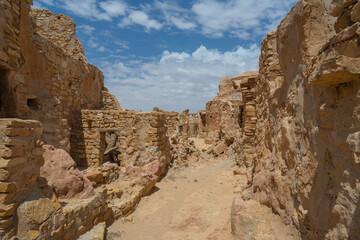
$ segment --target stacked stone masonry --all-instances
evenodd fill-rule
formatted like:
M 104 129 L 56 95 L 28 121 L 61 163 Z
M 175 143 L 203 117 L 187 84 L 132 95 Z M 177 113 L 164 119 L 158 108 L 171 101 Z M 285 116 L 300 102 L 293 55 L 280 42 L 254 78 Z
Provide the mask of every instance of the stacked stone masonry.
M 174 112 L 170 112 L 166 113 L 166 122 L 165 126 L 168 137 L 169 136 L 177 135 L 176 134 L 178 128 L 179 122 L 179 114 L 180 113 L 172 111 Z
M 206 110 L 191 114 L 188 109 L 180 113 L 155 109 L 150 113 L 123 110 L 115 97 L 104 88 L 102 72 L 86 62 L 83 47 L 76 37 L 74 21 L 63 15 L 53 15 L 49 10 L 30 10 L 31 1 L 0 0 L 0 216 L 0 239 L 10 239 L 15 236 L 21 239 L 73 239 L 102 222 L 109 223 L 131 211 L 142 196 L 148 193 L 174 158 L 187 158 L 192 147 L 180 145 L 192 137 L 201 137 L 214 146 L 213 151 L 216 156 L 230 151 L 239 165 L 245 166 L 252 176 L 248 181 L 252 198 L 269 207 L 287 223 L 295 225 L 304 239 L 356 239 L 360 236 L 359 227 L 360 123 L 359 119 L 360 73 L 360 2 L 356 0 L 300 0 L 275 31 L 270 32 L 262 42 L 259 72 L 248 72 L 232 78 L 221 77 L 218 95 L 206 105 Z M 93 185 L 110 183 L 119 177 L 121 166 L 125 166 L 127 174 L 135 176 L 128 182 L 137 181 L 138 193 L 124 199 L 120 198 L 122 192 L 118 189 L 96 188 L 96 196 L 75 202 L 70 200 L 58 200 L 51 185 L 40 177 L 40 168 L 43 164 L 43 142 L 67 150 L 80 166 L 84 166 Z M 148 182 L 136 179 L 139 175 L 148 177 Z M 108 145 L 108 139 L 113 140 L 113 145 Z M 116 162 L 104 164 L 107 160 Z
M 205 121 L 206 125 L 206 143 L 213 144 L 221 140 L 225 141 L 228 140 L 233 141 L 237 138 L 240 138 L 241 127 L 240 116 L 243 106 L 241 89 L 235 84 L 236 77 L 230 79 L 229 77 L 223 76 L 220 82 L 218 95 L 211 101 L 207 102 L 206 107 L 206 117 Z
M 136 152 L 142 151 L 147 148 L 155 147 L 162 151 L 169 151 L 168 139 L 165 134 L 165 114 L 160 112 L 145 113 L 145 112 L 105 110 L 82 110 L 77 122 L 74 126 L 74 130 L 72 136 L 72 156 L 80 165 L 87 166 L 98 166 L 103 163 L 103 159 L 105 147 L 105 133 L 117 131 L 119 135 L 120 157 L 120 161 L 127 161 Z
M 248 72 L 238 77 L 234 78 L 233 77 L 235 84 L 238 84 L 242 94 L 243 104 L 243 108 L 240 109 L 240 124 L 242 127 L 241 152 L 240 155 L 241 160 L 240 161 L 244 163 L 246 167 L 253 168 L 255 163 L 256 154 L 255 149 L 255 132 L 257 119 L 256 106 L 255 92 L 256 82 L 258 76 L 258 72 Z
M 70 151 L 70 136 L 71 126 L 75 113 L 81 109 L 102 108 L 103 75 L 98 69 L 91 65 L 79 60 L 64 50 L 52 36 L 59 36 L 60 32 L 56 32 L 52 23 L 58 21 L 56 17 L 51 17 L 50 12 L 46 12 L 47 24 L 36 18 L 41 16 L 40 11 L 34 10 L 34 17 L 30 16 L 30 1 L 16 1 L 0 0 L 0 14 L 1 18 L 0 25 L 0 78 L 0 117 L 13 117 L 23 119 L 31 119 L 38 120 L 43 123 L 43 129 L 42 139 L 48 144 Z M 75 25 L 71 29 L 70 35 L 74 38 Z M 71 20 L 64 17 L 64 23 Z M 51 28 L 44 27 L 51 24 Z
M 43 160 L 42 155 L 44 151 L 42 147 L 41 139 L 42 127 L 41 123 L 36 121 L 27 121 L 16 119 L 0 119 L 0 201 L 0 239 L 10 238 L 15 235 L 16 229 L 16 223 L 15 216 L 18 205 L 36 188 L 40 173 L 39 169 L 43 164 Z
M 122 109 L 118 101 L 114 95 L 107 91 L 104 91 L 102 92 L 103 96 L 103 109 L 108 110 L 115 110 L 119 111 L 122 110 Z
M 83 62 L 86 62 L 86 58 L 84 56 L 84 50 L 81 42 L 77 39 L 75 35 L 76 29 L 75 23 L 72 19 L 65 15 L 61 14 L 52 14 L 49 10 L 39 9 L 32 9 L 31 12 L 32 17 L 36 20 L 37 33 L 48 39 L 57 46 L 70 56 Z
M 198 111 L 197 116 L 198 116 L 197 121 L 198 119 L 198 136 L 203 139 L 207 138 L 206 137 L 206 111 Z

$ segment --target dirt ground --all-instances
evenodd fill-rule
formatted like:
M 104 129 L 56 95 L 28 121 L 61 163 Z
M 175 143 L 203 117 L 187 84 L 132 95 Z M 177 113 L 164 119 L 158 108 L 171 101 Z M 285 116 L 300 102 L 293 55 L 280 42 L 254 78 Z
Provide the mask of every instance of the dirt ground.
M 196 163 L 190 163 L 187 168 L 175 169 L 170 169 L 168 173 L 156 186 L 150 194 L 142 199 L 134 213 L 125 220 L 121 218 L 108 228 L 107 240 L 114 240 L 119 239 L 124 240 L 181 240 L 192 240 L 197 239 L 218 240 L 233 239 L 230 228 L 230 209 L 234 196 L 233 191 L 241 185 L 246 185 L 246 176 L 240 176 L 234 177 L 233 172 L 233 163 L 228 160 L 216 158 L 203 159 Z M 201 141 L 196 143 L 200 149 L 206 147 Z
M 142 198 L 134 213 L 123 219 L 119 219 L 107 229 L 107 240 L 233 240 L 255 239 L 262 240 L 294 240 L 300 239 L 299 233 L 290 225 L 285 225 L 279 216 L 272 213 L 271 209 L 264 206 L 253 200 L 241 203 L 240 217 L 235 221 L 241 221 L 236 226 L 237 237 L 231 235 L 231 224 L 230 217 L 231 207 L 234 197 L 239 196 L 247 186 L 247 179 L 246 174 L 240 174 L 241 170 L 231 161 L 226 158 L 215 158 L 204 153 L 198 162 L 190 162 L 188 167 L 176 168 L 171 168 L 168 173 L 153 189 L 148 196 Z M 208 147 L 202 139 L 193 139 L 196 147 L 205 152 Z M 234 170 L 238 173 L 234 176 Z

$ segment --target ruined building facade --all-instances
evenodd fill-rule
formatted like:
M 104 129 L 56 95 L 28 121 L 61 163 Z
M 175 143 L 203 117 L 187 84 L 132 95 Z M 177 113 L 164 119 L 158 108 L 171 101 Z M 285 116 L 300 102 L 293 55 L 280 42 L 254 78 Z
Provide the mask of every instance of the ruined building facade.
M 54 15 L 48 10 L 31 9 L 32 1 L 20 1 L 0 0 L 0 127 L 1 131 L 0 146 L 1 155 L 0 166 L 0 238 L 9 239 L 14 236 L 26 239 L 73 239 L 101 222 L 109 223 L 130 211 L 137 203 L 141 195 L 147 194 L 170 162 L 170 146 L 165 134 L 165 114 L 160 112 L 146 113 L 123 110 L 115 97 L 104 88 L 102 72 L 86 62 L 83 47 L 75 35 L 75 22 L 65 15 Z M 68 203 L 66 209 L 60 204 L 52 188 L 58 189 L 57 186 L 50 186 L 41 175 L 40 171 L 44 164 L 44 143 L 52 145 L 56 148 L 67 150 L 79 166 L 87 168 L 86 172 L 93 185 L 115 181 L 121 170 L 117 165 L 132 165 L 134 170 L 142 168 L 154 171 L 145 176 L 149 181 L 140 186 L 138 195 L 131 199 L 124 199 L 111 209 L 106 201 L 121 196 L 121 191 L 110 189 L 106 191 L 96 189 L 94 196 L 76 204 Z M 99 173 L 94 167 L 100 167 L 106 160 L 115 163 L 101 168 L 100 179 L 92 177 Z M 114 159 L 105 154 L 105 150 L 122 153 Z M 116 141 L 113 146 L 108 146 L 106 139 L 116 136 Z M 71 186 L 81 192 L 85 185 Z
M 170 165 L 199 157 L 191 138 L 200 138 L 212 146 L 207 152 L 218 157 L 231 157 L 248 175 L 248 189 L 238 196 L 245 200 L 252 198 L 271 209 L 287 223 L 295 225 L 304 239 L 355 239 L 359 236 L 360 216 L 359 204 L 360 172 L 360 2 L 355 0 L 300 0 L 275 31 L 268 33 L 262 43 L 259 70 L 230 78 L 221 77 L 218 95 L 206 104 L 206 110 L 190 113 L 187 109 L 181 113 L 164 111 L 155 108 L 153 112 L 140 112 L 123 110 L 115 97 L 104 88 L 102 72 L 86 62 L 83 47 L 75 35 L 75 22 L 65 15 L 55 15 L 47 10 L 31 10 L 32 0 L 0 0 L 0 227 L 0 239 L 10 239 L 14 236 L 25 239 L 74 239 L 98 224 L 108 224 L 132 211 L 141 197 L 147 194 Z M 83 200 L 58 199 L 60 186 L 49 182 L 42 174 L 44 165 L 51 166 L 48 155 L 57 153 L 55 148 L 66 150 L 60 154 L 74 168 L 77 164 L 82 170 L 75 173 L 88 181 L 74 188 L 81 193 L 86 187 L 91 196 Z M 110 184 L 118 180 L 122 183 L 123 191 Z M 132 187 L 127 193 L 127 184 Z

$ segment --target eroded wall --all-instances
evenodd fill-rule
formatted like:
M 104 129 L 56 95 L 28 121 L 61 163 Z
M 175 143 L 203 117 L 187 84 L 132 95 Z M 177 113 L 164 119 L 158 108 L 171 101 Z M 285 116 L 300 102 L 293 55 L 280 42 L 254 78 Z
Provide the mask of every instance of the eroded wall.
M 170 162 L 169 155 L 170 152 L 168 139 L 165 134 L 165 114 L 160 112 L 155 112 L 149 113 L 124 110 L 123 111 L 107 110 L 82 110 L 73 129 L 78 129 L 73 132 L 72 145 L 74 159 L 82 166 L 98 166 L 104 162 L 105 140 L 105 132 L 114 132 L 118 133 L 119 159 L 127 164 L 133 160 L 144 161 L 148 161 L 157 155 L 165 167 Z
M 10 238 L 15 235 L 16 229 L 16 210 L 19 203 L 28 197 L 28 195 L 37 189 L 37 185 L 40 175 L 40 169 L 44 161 L 42 157 L 43 151 L 40 139 L 42 131 L 42 126 L 40 122 L 36 121 L 25 121 L 17 119 L 0 119 L 0 151 L 1 155 L 0 166 L 0 238 L 5 239 Z
M 258 74 L 257 72 L 246 72 L 241 75 L 230 78 L 223 76 L 220 81 L 218 94 L 214 99 L 206 104 L 206 113 L 199 112 L 199 124 L 200 134 L 205 136 L 206 143 L 217 145 L 214 149 L 215 156 L 227 151 L 229 156 L 233 157 L 238 165 L 245 166 L 250 169 L 253 166 L 255 150 L 254 143 L 255 125 L 257 120 L 256 116 L 255 101 L 255 91 L 256 81 Z
M 304 239 L 357 239 L 359 235 L 359 206 L 360 169 L 359 160 L 360 124 L 359 115 L 360 103 L 359 46 L 358 19 L 354 17 L 359 1 L 338 1 L 300 0 L 278 27 L 277 31 L 269 33 L 262 43 L 262 54 L 260 58 L 260 73 L 257 86 L 257 112 L 258 120 L 255 133 L 256 151 L 256 164 L 253 185 L 256 199 L 270 207 L 287 222 L 296 224 Z
M 34 10 L 32 18 L 30 14 L 30 1 L 13 0 L 15 1 L 1 0 L 0 5 L 0 55 L 1 106 L 0 117 L 12 117 L 38 120 L 43 123 L 43 130 L 42 138 L 48 144 L 70 151 L 70 141 L 71 124 L 74 119 L 74 113 L 81 109 L 94 109 L 102 107 L 103 76 L 100 70 L 84 61 L 82 47 L 75 36 L 75 24 L 71 19 L 62 15 L 52 15 L 48 10 Z M 59 25 L 68 27 L 67 31 L 63 32 Z

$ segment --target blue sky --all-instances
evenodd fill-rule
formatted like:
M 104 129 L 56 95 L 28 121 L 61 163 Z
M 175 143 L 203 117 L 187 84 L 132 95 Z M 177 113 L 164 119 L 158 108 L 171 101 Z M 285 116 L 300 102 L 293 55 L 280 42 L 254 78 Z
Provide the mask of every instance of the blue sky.
M 55 14 L 65 14 L 74 19 L 77 25 L 77 36 L 84 45 L 86 60 L 103 71 L 105 78 L 105 85 L 118 99 L 123 108 L 136 110 L 151 111 L 155 107 L 170 111 L 180 111 L 189 108 L 192 113 L 205 108 L 206 102 L 210 100 L 217 94 L 219 81 L 222 75 L 233 76 L 239 75 L 246 71 L 257 70 L 261 43 L 267 32 L 275 29 L 297 1 L 291 0 L 195 0 L 188 1 L 160 0 L 45 0 L 34 0 L 34 7 L 48 9 Z

